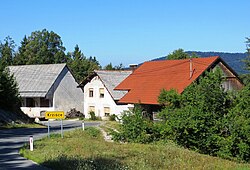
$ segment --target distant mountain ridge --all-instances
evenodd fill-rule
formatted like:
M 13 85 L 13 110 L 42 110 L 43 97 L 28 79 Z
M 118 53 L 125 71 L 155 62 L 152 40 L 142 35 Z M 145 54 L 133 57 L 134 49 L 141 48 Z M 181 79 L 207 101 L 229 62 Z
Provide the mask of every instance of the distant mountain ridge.
M 240 74 L 244 74 L 249 73 L 248 71 L 244 69 L 244 62 L 241 61 L 247 57 L 247 53 L 235 53 L 217 52 L 209 52 L 191 51 L 184 51 L 190 55 L 192 55 L 192 53 L 194 53 L 200 57 L 218 56 L 222 58 L 230 67 L 240 75 Z M 151 60 L 152 61 L 165 60 L 166 58 L 166 56 L 158 58 Z

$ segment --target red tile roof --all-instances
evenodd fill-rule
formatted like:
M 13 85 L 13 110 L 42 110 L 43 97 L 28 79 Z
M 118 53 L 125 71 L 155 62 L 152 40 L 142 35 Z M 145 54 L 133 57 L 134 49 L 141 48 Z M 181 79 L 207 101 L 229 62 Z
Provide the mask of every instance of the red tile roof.
M 220 57 L 216 57 L 200 58 L 194 58 L 191 60 L 193 73 L 190 79 L 190 59 L 178 60 L 171 60 L 157 61 L 145 62 L 139 67 L 129 76 L 116 87 L 115 90 L 128 90 L 129 92 L 122 98 L 121 98 L 119 102 L 124 103 L 129 103 L 152 104 L 158 104 L 157 100 L 161 90 L 163 89 L 169 90 L 173 88 L 177 90 L 179 94 L 180 93 L 195 80 L 205 71 L 209 69 Z

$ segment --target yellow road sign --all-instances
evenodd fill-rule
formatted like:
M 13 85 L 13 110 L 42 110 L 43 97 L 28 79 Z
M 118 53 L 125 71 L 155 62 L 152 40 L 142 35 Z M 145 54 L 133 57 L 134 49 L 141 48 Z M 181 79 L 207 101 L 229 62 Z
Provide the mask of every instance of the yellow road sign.
M 64 119 L 64 111 L 46 111 L 45 114 L 45 118 L 48 119 Z

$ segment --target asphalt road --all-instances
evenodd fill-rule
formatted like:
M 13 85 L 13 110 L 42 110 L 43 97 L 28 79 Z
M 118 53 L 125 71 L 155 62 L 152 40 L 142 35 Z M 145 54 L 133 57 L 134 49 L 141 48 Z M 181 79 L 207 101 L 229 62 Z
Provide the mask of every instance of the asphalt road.
M 46 170 L 47 168 L 41 166 L 31 161 L 24 158 L 19 155 L 19 150 L 23 145 L 24 143 L 28 143 L 30 138 L 28 137 L 33 136 L 34 140 L 44 137 L 47 135 L 48 129 L 46 128 L 21 128 L 19 129 L 0 130 L 0 170 L 10 170 L 8 169 L 15 170 L 29 170 L 33 169 L 40 170 Z M 65 120 L 63 121 L 63 125 L 64 131 L 66 131 L 75 128 L 81 128 L 82 126 L 82 121 L 71 121 Z M 50 129 L 51 133 L 56 132 L 60 133 L 61 125 L 60 127 L 61 123 L 60 121 L 50 121 Z M 85 122 L 85 127 L 92 126 L 97 126 L 100 124 L 97 122 Z M 49 123 L 46 121 L 40 123 L 46 125 Z

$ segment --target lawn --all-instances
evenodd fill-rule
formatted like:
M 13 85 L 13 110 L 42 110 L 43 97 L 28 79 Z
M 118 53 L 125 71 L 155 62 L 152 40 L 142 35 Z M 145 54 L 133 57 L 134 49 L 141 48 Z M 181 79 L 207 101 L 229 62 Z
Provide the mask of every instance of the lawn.
M 50 139 L 46 138 L 34 142 L 34 152 L 29 151 L 27 145 L 20 150 L 21 155 L 38 163 L 51 168 L 60 170 L 65 169 L 108 169 L 106 170 L 113 169 L 153 170 L 155 169 L 159 170 L 174 169 L 245 169 L 250 169 L 250 164 L 242 164 L 218 158 L 200 154 L 181 148 L 170 143 L 166 144 L 161 143 L 153 144 L 132 144 L 128 143 L 126 144 L 111 142 L 105 142 L 99 130 L 94 128 L 88 128 L 84 131 L 78 129 L 70 132 L 66 132 L 63 139 L 57 134 L 52 135 Z

